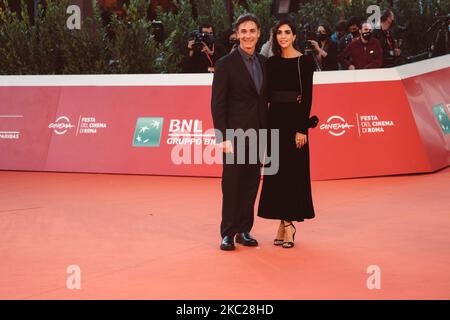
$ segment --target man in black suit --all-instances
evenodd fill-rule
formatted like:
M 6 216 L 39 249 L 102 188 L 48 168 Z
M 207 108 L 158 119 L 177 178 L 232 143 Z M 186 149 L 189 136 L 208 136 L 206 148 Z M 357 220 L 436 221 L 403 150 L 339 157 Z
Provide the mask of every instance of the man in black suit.
M 239 141 L 242 142 L 234 130 L 238 129 L 258 135 L 258 129 L 266 129 L 267 115 L 266 82 L 265 75 L 265 58 L 254 50 L 260 36 L 260 23 L 257 17 L 252 14 L 243 14 L 236 20 L 235 27 L 240 44 L 238 48 L 228 55 L 217 61 L 212 88 L 212 114 L 216 135 L 216 143 L 220 144 L 223 152 L 222 195 L 223 193 L 221 232 L 222 240 L 220 248 L 224 250 L 235 250 L 234 241 L 247 246 L 258 246 L 258 242 L 250 234 L 254 218 L 254 205 L 259 185 L 261 172 L 259 161 L 250 161 L 250 154 L 256 150 L 258 145 L 258 139 L 247 141 L 244 137 L 245 163 L 241 164 L 235 160 L 243 155 L 239 146 Z

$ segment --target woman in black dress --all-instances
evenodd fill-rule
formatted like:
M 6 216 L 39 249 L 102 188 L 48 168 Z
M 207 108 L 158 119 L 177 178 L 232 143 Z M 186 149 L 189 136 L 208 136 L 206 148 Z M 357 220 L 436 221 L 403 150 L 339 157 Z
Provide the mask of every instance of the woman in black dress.
M 293 221 L 302 221 L 315 217 L 311 192 L 308 132 L 308 123 L 312 101 L 312 86 L 314 67 L 313 59 L 307 55 L 302 55 L 294 46 L 296 36 L 295 25 L 288 19 L 283 19 L 274 27 L 273 46 L 274 56 L 267 61 L 267 65 L 269 92 L 269 130 L 279 129 L 279 171 L 274 175 L 265 175 L 258 210 L 258 217 L 281 220 L 274 244 L 280 245 L 284 248 L 293 248 L 296 230 Z M 268 148 L 269 155 L 271 147 L 269 143 Z

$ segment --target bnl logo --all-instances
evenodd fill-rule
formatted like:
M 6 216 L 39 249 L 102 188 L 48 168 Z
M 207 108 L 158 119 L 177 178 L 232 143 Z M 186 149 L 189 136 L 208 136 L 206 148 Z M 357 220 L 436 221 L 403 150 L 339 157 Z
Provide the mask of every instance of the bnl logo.
M 434 106 L 433 107 L 433 111 L 444 134 L 446 135 L 450 134 L 450 121 L 449 117 L 446 112 L 444 106 L 444 104 L 439 104 Z M 449 105 L 447 105 L 447 108 L 449 108 Z
M 133 147 L 156 147 L 160 146 L 161 134 L 162 133 L 163 119 L 162 117 L 157 117 L 147 118 L 141 117 L 137 119 L 135 131 L 133 139 Z

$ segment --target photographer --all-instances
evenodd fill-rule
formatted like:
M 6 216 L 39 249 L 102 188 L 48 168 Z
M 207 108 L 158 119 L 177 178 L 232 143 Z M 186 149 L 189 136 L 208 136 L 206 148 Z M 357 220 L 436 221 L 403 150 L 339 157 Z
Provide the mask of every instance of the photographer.
M 352 70 L 359 69 L 380 68 L 382 63 L 382 50 L 379 41 L 372 36 L 373 26 L 369 23 L 363 23 L 361 30 L 361 36 L 350 43 L 339 56 L 339 62 L 345 69 Z
M 379 40 L 383 51 L 383 60 L 382 67 L 384 68 L 393 67 L 398 65 L 398 59 L 401 54 L 401 50 L 398 41 L 394 39 L 391 29 L 394 23 L 394 14 L 391 10 L 387 10 L 383 12 L 380 20 L 381 22 L 381 29 L 376 29 L 372 35 Z
M 341 20 L 336 24 L 335 28 L 335 32 L 331 35 L 330 39 L 338 45 L 338 44 L 341 40 L 346 34 L 347 26 L 348 22 L 345 20 Z
M 446 16 L 434 17 L 435 21 L 429 28 L 426 33 L 428 33 L 434 30 L 434 34 L 432 43 L 430 47 L 429 52 L 430 57 L 435 57 L 445 55 L 450 53 L 450 13 Z
M 212 25 L 208 24 L 202 24 L 199 29 L 191 33 L 191 37 L 187 44 L 188 56 L 184 65 L 184 72 L 191 73 L 210 73 L 214 72 L 214 66 L 216 61 L 225 55 L 225 49 L 221 44 L 216 41 L 214 34 Z
M 330 38 L 331 34 L 331 30 L 326 24 L 322 24 L 318 26 L 315 40 L 308 40 L 314 48 L 316 53 L 316 58 L 321 70 L 326 71 L 338 70 L 337 51 L 337 46 Z
M 347 26 L 347 34 L 341 38 L 338 44 L 338 52 L 341 53 L 353 40 L 354 39 L 360 36 L 361 22 L 359 18 L 354 16 L 350 18 L 349 18 Z
M 339 45 L 340 41 L 345 37 L 347 29 L 348 22 L 345 20 L 340 20 L 337 24 L 335 28 L 335 31 L 330 38 L 336 45 L 337 51 L 337 56 L 342 52 L 338 50 L 343 50 L 343 48 L 340 48 Z M 342 64 L 338 63 L 338 70 L 343 70 Z
M 227 54 L 232 52 L 234 50 L 239 46 L 239 41 L 237 37 L 236 31 L 231 29 L 229 29 L 224 33 L 223 42 L 226 51 L 225 53 Z

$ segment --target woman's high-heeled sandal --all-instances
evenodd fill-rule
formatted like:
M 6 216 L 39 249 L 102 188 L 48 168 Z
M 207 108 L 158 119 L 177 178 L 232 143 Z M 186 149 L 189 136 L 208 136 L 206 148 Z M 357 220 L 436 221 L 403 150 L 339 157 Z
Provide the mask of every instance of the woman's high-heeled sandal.
M 294 243 L 295 239 L 296 229 L 292 222 L 290 223 L 289 224 L 284 226 L 285 228 L 291 226 L 295 229 L 294 230 L 292 237 L 293 237 L 293 241 L 291 242 L 283 241 L 282 246 L 284 248 L 290 248 L 294 247 Z
M 273 243 L 275 246 L 279 246 L 283 245 L 284 239 L 274 239 Z M 278 230 L 277 237 L 279 236 L 280 231 L 281 229 L 284 237 L 284 222 L 280 222 L 280 225 Z

